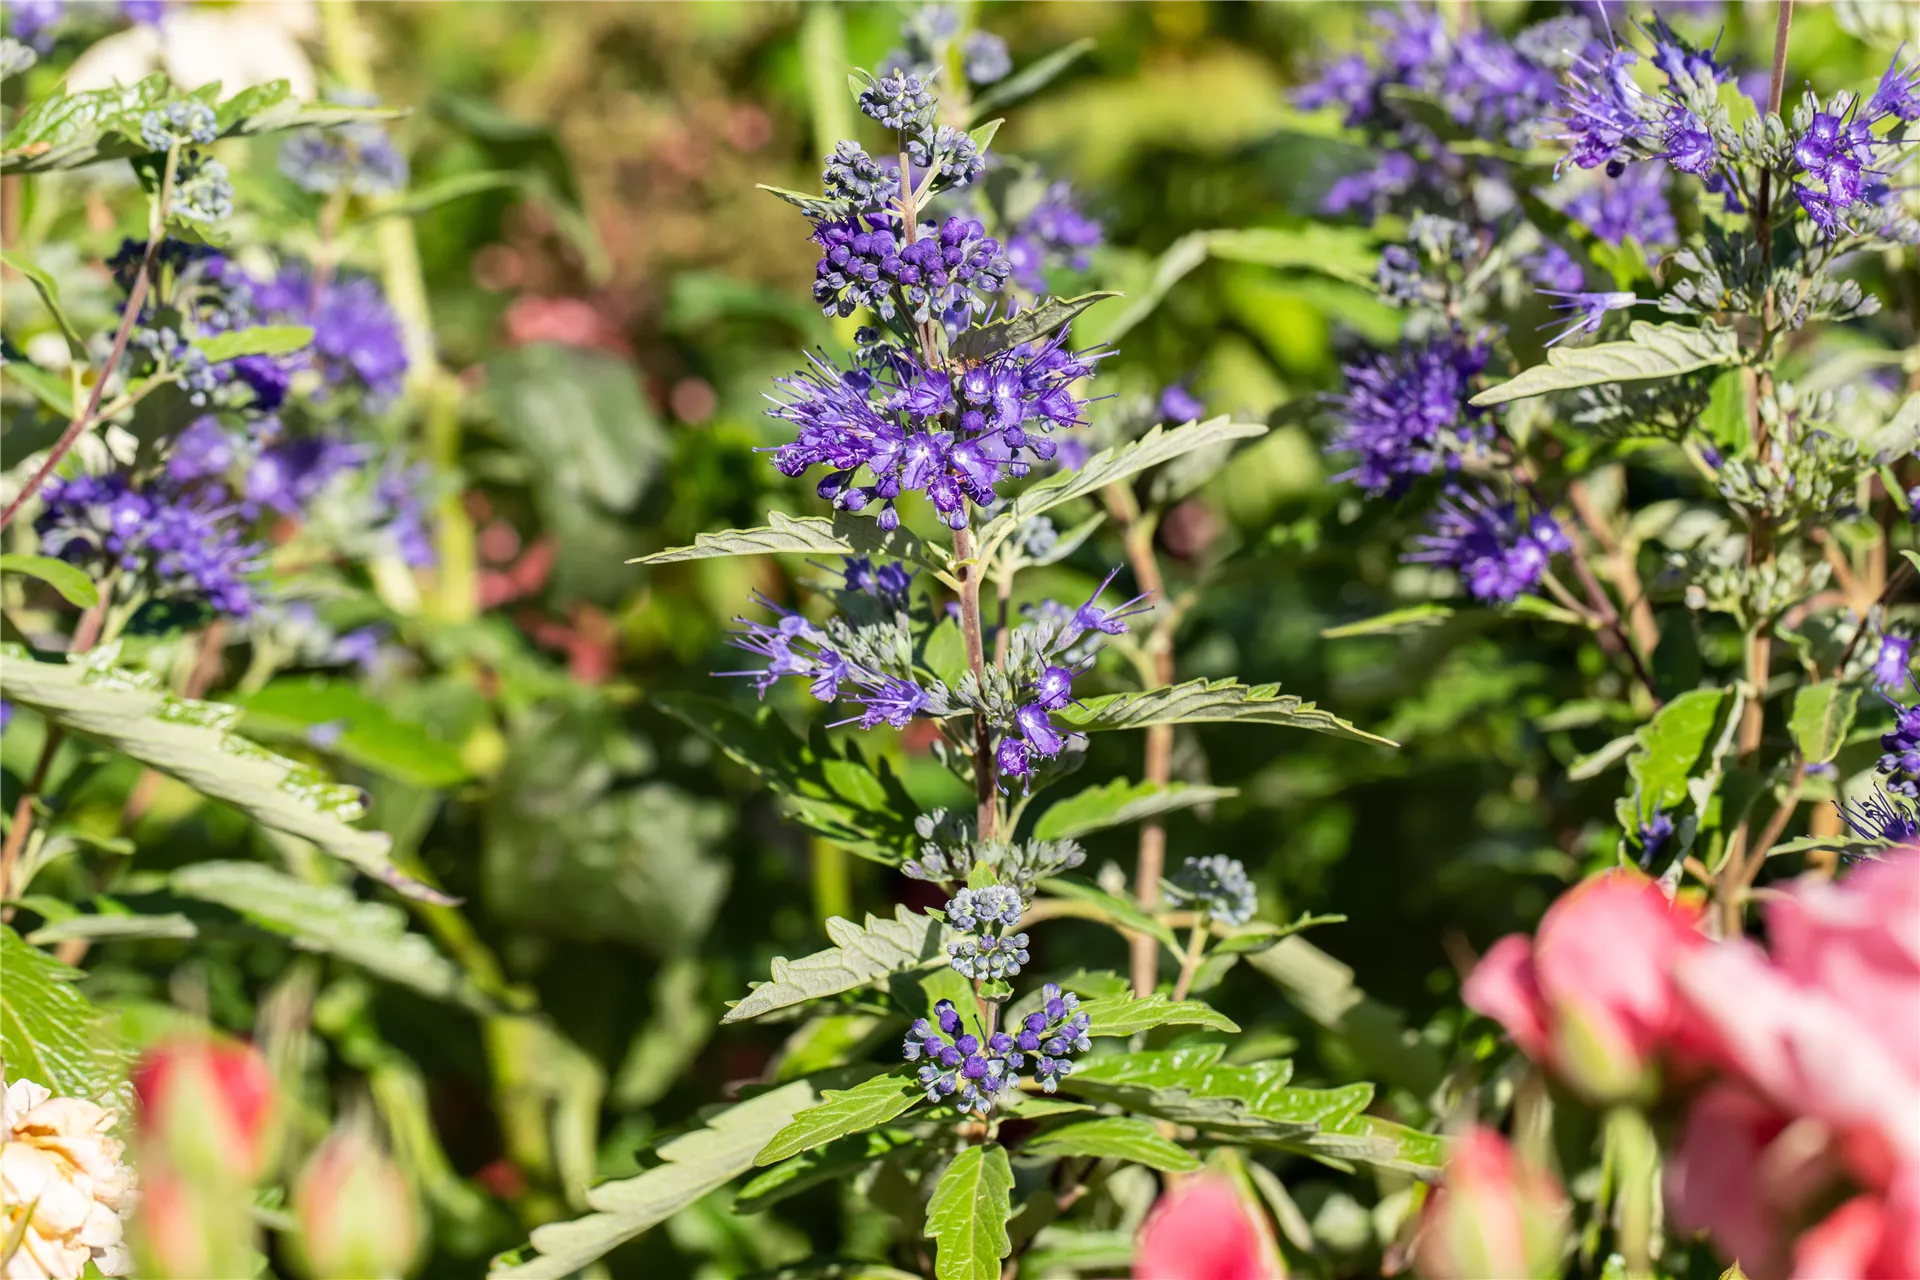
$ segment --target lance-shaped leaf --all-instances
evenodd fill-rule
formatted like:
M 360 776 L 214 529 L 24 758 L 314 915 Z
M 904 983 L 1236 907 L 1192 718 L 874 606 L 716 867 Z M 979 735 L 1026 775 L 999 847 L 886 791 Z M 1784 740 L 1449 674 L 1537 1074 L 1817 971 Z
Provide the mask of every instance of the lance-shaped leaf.
M 1152 937 L 1169 948 L 1177 951 L 1180 943 L 1168 926 L 1148 915 L 1132 902 L 1109 893 L 1093 885 L 1063 878 L 1054 878 L 1041 882 L 1040 888 L 1056 896 L 1068 898 L 1092 908 L 1103 918 L 1119 928 Z
M 894 1119 L 925 1098 L 925 1088 L 916 1080 L 916 1069 L 908 1063 L 846 1090 L 824 1092 L 820 1102 L 798 1113 L 754 1156 L 754 1165 L 767 1166 L 844 1137 L 878 1127 Z
M 1097 1118 L 1074 1120 L 1036 1135 L 1021 1146 L 1023 1153 L 1120 1159 L 1166 1172 L 1188 1172 L 1199 1169 L 1201 1162 L 1194 1155 L 1162 1135 L 1152 1123 L 1132 1117 L 1105 1116 Z
M 0 649 L 0 692 L 70 732 L 94 739 L 217 800 L 233 805 L 266 827 L 308 841 L 408 896 L 445 905 L 453 900 L 401 873 L 389 859 L 390 837 L 348 825 L 363 813 L 363 795 L 355 788 L 332 783 L 312 769 L 268 751 L 229 730 L 239 714 L 237 708 L 173 697 L 153 677 L 113 666 L 118 649 L 110 645 L 76 660 L 60 664 L 36 662 L 16 645 Z
M 257 326 L 231 330 L 195 339 L 192 345 L 204 354 L 209 363 L 220 363 L 247 356 L 275 356 L 289 354 L 306 348 L 312 343 L 313 331 L 309 326 Z
M 1427 601 L 1366 619 L 1323 629 L 1320 634 L 1323 639 L 1341 639 L 1363 636 L 1401 634 L 1441 625 L 1455 614 L 1454 608 Z
M 882 531 L 874 520 L 839 512 L 832 520 L 819 517 L 792 517 L 771 511 L 767 526 L 698 534 L 694 544 L 631 559 L 626 563 L 655 565 L 710 558 L 781 553 L 837 554 L 887 554 L 931 565 L 928 546 L 906 530 Z
M 1800 687 L 1795 693 L 1789 727 L 1806 764 L 1825 764 L 1831 762 L 1845 743 L 1853 725 L 1861 692 L 1860 686 L 1830 680 Z
M 741 1188 L 733 1207 L 735 1213 L 756 1213 L 821 1183 L 841 1180 L 916 1140 L 911 1131 L 902 1129 L 878 1129 L 845 1138 L 790 1158 L 757 1175 Z
M 1134 292 L 1126 310 L 1099 329 L 1099 338 L 1114 343 L 1153 313 L 1177 284 L 1212 257 L 1275 267 L 1312 271 L 1371 288 L 1379 254 L 1373 235 L 1363 230 L 1306 223 L 1295 227 L 1197 231 L 1182 236 L 1163 252 L 1145 289 Z
M 1011 1253 L 1011 1242 L 1005 1227 L 1011 1211 L 1012 1173 L 1005 1148 L 992 1142 L 963 1148 L 942 1174 L 927 1207 L 925 1235 L 936 1241 L 935 1280 L 1001 1280 L 1001 1261 Z
M 981 558 L 989 560 L 997 544 L 1029 519 L 1073 499 L 1094 493 L 1106 486 L 1197 449 L 1225 441 L 1257 437 L 1268 432 L 1265 424 L 1237 423 L 1223 417 L 1170 429 L 1158 425 L 1138 439 L 1102 451 L 1077 471 L 1059 472 L 1021 492 L 1004 512 L 987 523 L 979 537 Z
M 98 589 L 85 572 L 67 561 L 47 556 L 18 553 L 0 554 L 0 573 L 18 573 L 45 582 L 70 603 L 82 608 L 90 607 L 99 601 Z
M 1092 37 L 1084 37 L 1041 58 L 1002 80 L 976 97 L 972 102 L 971 121 L 981 121 L 993 112 L 1026 98 L 1049 84 L 1075 61 L 1097 46 L 1097 41 Z
M 1239 1025 L 1201 1000 L 1173 1000 L 1163 994 L 1155 993 L 1142 997 L 1128 995 L 1090 1000 L 1081 1005 L 1081 1010 L 1089 1017 L 1089 1036 L 1126 1036 L 1163 1025 L 1194 1025 L 1226 1032 L 1239 1032 Z
M 771 962 L 771 981 L 754 985 L 747 996 L 733 1005 L 722 1021 L 730 1023 L 752 1018 L 800 1003 L 855 989 L 897 972 L 917 968 L 943 956 L 944 926 L 929 916 L 897 904 L 893 920 L 867 915 L 864 927 L 841 917 L 830 918 L 824 927 L 835 947 L 790 961 L 778 956 Z
M 107 1036 L 95 1009 L 72 984 L 80 972 L 26 943 L 11 927 L 0 925 L 0 1052 L 9 1080 L 30 1079 L 58 1095 L 91 1099 L 117 1091 L 124 1080 L 125 1063 L 111 1037 Z
M 1234 721 L 1301 728 L 1364 742 L 1396 747 L 1392 741 L 1366 732 L 1296 696 L 1280 694 L 1278 684 L 1246 686 L 1229 679 L 1214 681 L 1202 679 L 1151 690 L 1089 698 L 1058 713 L 1068 726 L 1083 731 L 1136 729 L 1158 724 Z
M 0 250 L 0 262 L 24 276 L 34 288 L 65 339 L 70 354 L 76 361 L 84 363 L 88 361 L 86 342 L 60 303 L 58 286 L 50 274 L 19 255 Z
M 585 1193 L 592 1212 L 583 1218 L 534 1228 L 528 1248 L 494 1259 L 488 1280 L 565 1280 L 614 1249 L 682 1210 L 752 1167 L 755 1151 L 818 1096 L 809 1082 L 796 1081 L 714 1114 L 705 1126 L 661 1144 L 655 1151 L 664 1163 L 635 1177 L 601 1184 Z
M 198 936 L 197 926 L 181 913 L 143 914 L 119 912 L 75 913 L 41 926 L 28 935 L 27 941 L 36 946 L 48 946 L 75 939 L 98 942 L 162 939 L 185 940 Z
M 1015 315 L 962 331 L 951 343 L 951 352 L 956 358 L 979 361 L 1014 347 L 1041 339 L 1070 322 L 1079 314 L 1100 301 L 1121 295 L 1111 291 L 1100 291 L 1065 299 L 1049 297 Z
M 1171 812 L 1212 803 L 1238 794 L 1237 789 L 1184 783 L 1130 782 L 1124 779 L 1113 779 L 1109 783 L 1092 787 L 1047 809 L 1034 826 L 1034 839 L 1051 840 L 1073 838 Z
M 765 184 L 755 184 L 758 188 L 799 209 L 810 218 L 839 221 L 845 221 L 860 210 L 852 201 L 795 191 Z
M 224 906 L 264 930 L 287 938 L 296 948 L 328 954 L 432 998 L 458 1000 L 480 1008 L 485 1004 L 470 988 L 457 967 L 425 935 L 409 931 L 407 913 L 387 903 L 361 900 L 342 885 L 314 885 L 260 863 L 216 861 L 190 864 L 171 873 L 168 886 L 177 895 Z
M 1478 393 L 1470 402 L 1477 406 L 1495 405 L 1554 392 L 1604 384 L 1672 377 L 1706 368 L 1737 363 L 1741 355 L 1737 337 L 1732 331 L 1719 328 L 1635 321 L 1629 328 L 1630 340 L 1582 347 L 1557 347 L 1549 351 L 1547 363 L 1526 370 L 1506 382 Z
M 1291 1076 L 1291 1064 L 1281 1059 L 1242 1066 L 1222 1065 L 1223 1045 L 1205 1044 L 1160 1051 L 1098 1057 L 1080 1064 L 1061 1083 L 1062 1089 L 1075 1095 L 1180 1122 L 1222 1128 L 1245 1128 L 1254 1123 L 1263 1105 L 1281 1097 Z M 1309 1133 L 1313 1125 L 1295 1122 L 1286 1133 Z
M 1636 747 L 1627 759 L 1628 772 L 1638 787 L 1640 820 L 1646 820 L 1656 807 L 1670 810 L 1688 797 L 1688 780 L 1700 771 L 1725 723 L 1732 697 L 1731 690 L 1710 688 L 1691 690 L 1669 701 L 1636 735 Z

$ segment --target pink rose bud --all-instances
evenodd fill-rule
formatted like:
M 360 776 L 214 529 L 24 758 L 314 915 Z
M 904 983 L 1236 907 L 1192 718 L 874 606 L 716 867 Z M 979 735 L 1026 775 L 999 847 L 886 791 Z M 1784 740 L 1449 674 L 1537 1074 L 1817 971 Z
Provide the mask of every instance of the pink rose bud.
M 1552 1173 L 1519 1159 L 1498 1132 L 1476 1126 L 1455 1142 L 1441 1185 L 1429 1198 L 1423 1212 L 1417 1242 L 1418 1269 L 1425 1280 L 1518 1280 L 1559 1275 L 1569 1218 L 1567 1201 Z
M 391 1280 L 405 1272 L 417 1253 L 421 1234 L 419 1214 L 407 1179 L 382 1149 L 366 1119 L 350 1119 L 336 1126 L 303 1168 L 293 1191 L 293 1211 L 301 1231 L 301 1250 L 308 1274 L 316 1280 Z
M 255 1273 L 256 1233 L 249 1195 L 231 1188 L 184 1176 L 161 1161 L 150 1161 L 141 1166 L 138 1204 L 133 1233 L 139 1275 L 154 1280 L 204 1280 L 208 1277 L 247 1276 Z
M 179 1171 L 191 1177 L 260 1179 L 271 1163 L 274 1144 L 274 1082 L 263 1056 L 250 1044 L 205 1038 L 178 1040 L 149 1051 L 132 1074 L 142 1146 L 157 1153 Z
M 1183 1180 L 1161 1197 L 1144 1223 L 1139 1238 L 1133 1273 L 1135 1280 L 1283 1280 L 1285 1272 L 1265 1224 L 1226 1177 L 1208 1172 Z
M 1644 1093 L 1651 1087 L 1653 1060 L 1681 1034 L 1683 1018 L 1672 979 L 1679 956 L 1706 942 L 1693 928 L 1694 912 L 1668 901 L 1655 884 L 1636 871 L 1611 871 L 1572 888 L 1549 909 L 1534 939 L 1514 934 L 1495 943 L 1467 980 L 1462 995 L 1471 1008 L 1502 1023 L 1519 1047 L 1595 1100 L 1615 1100 Z

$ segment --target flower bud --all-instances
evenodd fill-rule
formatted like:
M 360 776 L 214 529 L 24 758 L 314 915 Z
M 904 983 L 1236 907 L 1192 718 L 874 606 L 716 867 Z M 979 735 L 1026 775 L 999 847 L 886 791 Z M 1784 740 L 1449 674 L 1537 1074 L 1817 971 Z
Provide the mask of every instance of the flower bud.
M 254 1275 L 256 1229 L 250 1211 L 250 1197 L 218 1183 L 189 1178 L 160 1160 L 141 1165 L 139 1199 L 133 1234 L 140 1276 L 156 1280 L 203 1280 L 207 1277 Z
M 274 1142 L 272 1074 L 260 1052 L 250 1044 L 206 1038 L 183 1039 L 150 1051 L 132 1074 L 142 1148 L 157 1154 L 186 1177 L 202 1180 L 259 1179 L 271 1164 Z
M 1492 1277 L 1520 1278 L 1558 1276 L 1568 1223 L 1568 1205 L 1553 1175 L 1517 1158 L 1505 1140 L 1493 1130 L 1476 1127 L 1457 1140 L 1445 1170 L 1441 1187 L 1432 1194 L 1424 1208 L 1417 1246 L 1419 1272 L 1427 1280 L 1487 1280 Z
M 299 1176 L 293 1192 L 293 1210 L 301 1232 L 301 1250 L 307 1273 L 316 1280 L 388 1280 L 404 1273 L 418 1250 L 421 1228 L 413 1193 L 403 1174 L 381 1148 L 365 1119 L 350 1119 L 339 1124 L 315 1152 Z

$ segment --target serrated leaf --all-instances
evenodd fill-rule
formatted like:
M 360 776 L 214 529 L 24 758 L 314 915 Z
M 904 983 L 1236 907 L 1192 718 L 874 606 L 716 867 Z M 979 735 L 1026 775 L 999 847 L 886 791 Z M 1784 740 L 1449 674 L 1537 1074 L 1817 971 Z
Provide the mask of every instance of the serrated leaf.
M 1264 1100 L 1280 1096 L 1291 1076 L 1291 1064 L 1285 1060 L 1267 1061 L 1240 1067 L 1222 1065 L 1224 1045 L 1202 1044 L 1167 1050 L 1097 1057 L 1076 1065 L 1075 1070 L 1061 1082 L 1061 1088 L 1070 1093 L 1183 1123 L 1242 1128 Z M 1312 1126 L 1297 1125 L 1290 1132 L 1308 1132 Z
M 1103 300 L 1121 295 L 1111 291 L 1099 291 L 1067 299 L 1048 297 L 1012 316 L 961 331 L 951 343 L 951 355 L 964 360 L 984 360 L 1003 351 L 1041 339 L 1067 324 L 1086 309 Z
M 1169 926 L 1148 915 L 1133 903 L 1092 885 L 1062 878 L 1041 881 L 1040 888 L 1058 897 L 1069 898 L 1095 907 L 1106 920 L 1122 929 L 1152 937 L 1170 949 L 1178 951 L 1179 943 Z
M 1339 914 L 1315 915 L 1305 911 L 1284 926 L 1263 922 L 1241 926 L 1218 940 L 1211 948 L 1209 954 L 1256 954 L 1271 948 L 1284 940 L 1308 929 L 1326 925 L 1345 923 L 1349 917 Z
M 1212 257 L 1278 267 L 1310 270 L 1371 287 L 1378 259 L 1374 236 L 1362 229 L 1304 223 L 1295 227 L 1197 231 L 1182 236 L 1161 254 L 1148 287 L 1134 295 L 1128 307 L 1098 334 L 1102 340 L 1113 344 L 1153 313 L 1178 283 Z
M 72 984 L 80 973 L 27 943 L 10 926 L 0 925 L 0 1045 L 0 1056 L 9 1082 L 29 1078 L 57 1095 L 95 1100 L 117 1091 L 124 1080 L 125 1063 L 92 1006 Z
M 935 1280 L 1001 1280 L 1001 1261 L 1012 1252 L 1006 1224 L 1011 1212 L 1012 1172 L 1005 1149 L 996 1143 L 964 1147 L 943 1173 L 927 1205 L 926 1236 L 936 1241 Z
M 488 1280 L 565 1280 L 601 1257 L 687 1207 L 752 1167 L 755 1151 L 818 1096 L 809 1082 L 795 1081 L 712 1115 L 704 1127 L 671 1139 L 655 1150 L 664 1163 L 634 1177 L 600 1184 L 586 1191 L 586 1202 L 593 1212 L 582 1218 L 534 1228 L 529 1247 L 539 1255 L 525 1260 L 495 1258 Z
M 1629 327 L 1630 340 L 1582 347 L 1562 346 L 1549 350 L 1547 363 L 1527 369 L 1510 380 L 1476 394 L 1469 403 L 1478 406 L 1495 405 L 1550 393 L 1597 385 L 1671 377 L 1706 368 L 1737 363 L 1740 358 L 1739 338 L 1729 329 L 1636 321 Z
M 1320 634 L 1323 639 L 1341 639 L 1362 636 L 1403 634 L 1440 625 L 1452 617 L 1455 611 L 1452 607 L 1426 602 L 1378 615 L 1367 619 L 1323 629 Z
M 81 568 L 62 560 L 48 556 L 17 553 L 0 554 L 0 573 L 11 572 L 34 578 L 50 586 L 70 603 L 85 609 L 99 602 L 98 588 Z
M 848 1090 L 825 1091 L 820 1102 L 796 1114 L 755 1156 L 752 1164 L 763 1167 L 856 1133 L 875 1128 L 900 1116 L 925 1097 L 925 1088 L 918 1083 L 914 1066 L 907 1064 L 876 1076 Z
M 247 356 L 275 356 L 293 353 L 309 347 L 313 339 L 313 331 L 310 327 L 285 325 L 281 326 L 257 326 L 226 331 L 193 340 L 192 345 L 203 353 L 209 363 L 216 364 Z
M 152 676 L 115 667 L 117 646 L 104 646 L 79 659 L 60 664 L 36 662 L 19 646 L 0 647 L 0 692 L 71 732 L 96 740 L 212 798 L 233 805 L 266 827 L 310 842 L 404 894 L 425 901 L 450 904 L 453 900 L 401 873 L 389 859 L 390 837 L 348 825 L 365 810 L 359 789 L 330 782 L 314 770 L 277 755 L 231 732 L 237 708 L 173 697 Z
M 89 358 L 85 340 L 66 313 L 60 302 L 58 285 L 47 272 L 15 253 L 0 249 L 0 262 L 20 273 L 34 287 L 65 340 L 70 354 L 76 362 L 86 362 Z
M 1022 1153 L 1119 1159 L 1165 1172 L 1190 1172 L 1201 1167 L 1201 1161 L 1191 1153 L 1162 1135 L 1152 1123 L 1131 1117 L 1107 1116 L 1070 1122 L 1042 1132 L 1023 1144 Z
M 824 928 L 835 947 L 790 961 L 778 956 L 771 963 L 771 981 L 755 985 L 746 997 L 735 1003 L 721 1021 L 725 1023 L 739 1022 L 800 1003 L 852 990 L 895 973 L 919 967 L 943 956 L 944 925 L 928 916 L 896 904 L 893 920 L 867 915 L 864 927 L 840 917 L 829 918 Z
M 167 939 L 183 940 L 197 937 L 198 931 L 192 921 L 180 913 L 136 914 L 100 912 L 74 915 L 42 925 L 26 938 L 34 946 L 50 946 L 63 941 L 82 939 L 92 942 Z
M 760 1213 L 777 1203 L 827 1181 L 842 1180 L 916 1139 L 906 1130 L 881 1129 L 844 1138 L 820 1148 L 791 1157 L 755 1176 L 740 1190 L 732 1209 L 737 1214 Z
M 1853 725 L 1861 692 L 1860 686 L 1830 680 L 1797 688 L 1789 723 L 1797 747 L 1807 764 L 1823 764 L 1831 762 L 1846 742 Z
M 797 208 L 811 218 L 826 220 L 843 221 L 851 217 L 859 211 L 859 207 L 849 200 L 794 191 L 765 184 L 756 184 L 757 188 L 768 193 Z
M 1201 1000 L 1173 1000 L 1159 992 L 1142 997 L 1129 995 L 1091 1000 L 1081 1005 L 1081 1010 L 1089 1017 L 1089 1036 L 1126 1036 L 1163 1025 L 1194 1025 L 1230 1033 L 1240 1031 L 1239 1025 Z
M 982 93 L 973 100 L 970 121 L 979 121 L 991 113 L 1021 100 L 1045 87 L 1075 61 L 1098 45 L 1093 37 L 1084 37 L 1041 58 L 1002 80 Z
M 1020 493 L 1003 513 L 990 520 L 978 537 L 982 560 L 990 559 L 998 544 L 1032 517 L 1191 451 L 1224 441 L 1257 437 L 1268 432 L 1264 424 L 1236 423 L 1222 417 L 1170 429 L 1158 425 L 1136 440 L 1101 451 L 1076 472 L 1058 472 Z
M 767 526 L 699 534 L 694 544 L 631 559 L 626 563 L 654 565 L 692 560 L 747 555 L 795 553 L 832 554 L 888 554 L 928 564 L 926 544 L 902 529 L 887 534 L 873 520 L 842 513 L 831 520 L 819 517 L 791 517 L 772 511 Z
M 262 929 L 288 939 L 297 948 L 331 955 L 429 997 L 478 1003 L 459 970 L 425 935 L 409 931 L 407 913 L 388 903 L 360 900 L 346 886 L 310 883 L 260 863 L 215 861 L 190 864 L 171 873 L 168 887 L 177 895 L 224 906 Z
M 390 703 L 367 693 L 353 682 L 324 675 L 284 676 L 237 700 L 244 711 L 243 725 L 251 732 L 266 737 L 284 736 L 306 743 L 325 742 L 325 753 L 406 784 L 426 789 L 447 789 L 472 776 L 457 747 L 433 736 L 423 725 L 396 717 Z
M 1086 732 L 1142 728 L 1157 724 L 1235 721 L 1301 728 L 1336 736 L 1393 747 L 1395 742 L 1366 732 L 1292 695 L 1280 695 L 1278 683 L 1247 687 L 1229 678 L 1215 681 L 1202 679 L 1152 690 L 1088 698 L 1057 713 L 1069 727 Z
M 1237 789 L 1185 783 L 1130 782 L 1125 779 L 1114 779 L 1106 784 L 1091 787 L 1048 808 L 1035 824 L 1033 838 L 1043 840 L 1077 838 L 1093 832 L 1144 820 L 1150 817 L 1203 805 L 1239 794 Z

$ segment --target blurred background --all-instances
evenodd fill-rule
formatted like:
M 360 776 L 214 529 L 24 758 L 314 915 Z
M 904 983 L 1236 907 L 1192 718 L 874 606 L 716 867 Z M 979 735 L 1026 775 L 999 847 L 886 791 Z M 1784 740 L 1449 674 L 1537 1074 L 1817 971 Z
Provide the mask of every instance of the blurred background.
M 484 1002 L 443 1001 L 256 935 L 195 948 L 190 978 L 219 1024 L 244 1033 L 294 994 L 311 1005 L 315 1080 L 369 1091 L 434 1219 L 428 1275 L 466 1276 L 540 1222 L 573 1215 L 589 1182 L 635 1171 L 635 1151 L 742 1081 L 831 1052 L 773 1025 L 717 1031 L 717 1017 L 770 963 L 824 946 L 821 918 L 881 910 L 910 884 L 786 825 L 758 782 L 658 704 L 684 692 L 751 702 L 723 636 L 756 589 L 788 602 L 812 570 L 793 562 L 733 558 L 641 570 L 626 559 L 819 503 L 761 454 L 786 428 L 762 415 L 771 380 L 852 336 L 808 301 L 815 254 L 804 218 L 754 184 L 816 190 L 820 158 L 850 117 L 844 75 L 895 48 L 909 5 L 872 3 L 368 3 L 207 5 L 190 11 L 210 26 L 77 56 L 209 63 L 370 93 L 408 113 L 391 125 L 420 207 L 356 240 L 349 264 L 381 276 L 402 316 L 429 326 L 437 382 L 381 424 L 430 460 L 442 559 L 413 589 L 365 583 L 396 643 L 355 682 L 289 675 L 239 695 L 248 728 L 366 788 L 401 860 L 466 900 L 461 910 L 412 906 Z M 1241 966 L 1211 995 L 1257 1037 L 1298 1041 L 1300 1083 L 1385 1078 L 1408 1120 L 1460 1034 L 1455 960 L 1536 916 L 1596 852 L 1616 786 L 1568 781 L 1565 765 L 1619 732 L 1573 704 L 1598 653 L 1565 628 L 1478 612 L 1409 637 L 1323 638 L 1323 630 L 1382 612 L 1424 573 L 1393 558 L 1409 519 L 1334 482 L 1313 398 L 1336 386 L 1347 343 L 1392 341 L 1400 321 L 1366 286 L 1303 270 L 1205 258 L 1180 274 L 1161 258 L 1196 230 L 1304 224 L 1333 180 L 1367 160 L 1288 105 L 1288 89 L 1361 36 L 1366 5 L 1153 2 L 979 4 L 972 20 L 1007 39 L 1016 68 L 1083 40 L 1087 49 L 1045 93 L 1011 111 L 996 144 L 1065 181 L 1104 234 L 1083 270 L 1058 273 L 1051 291 L 1126 290 L 1076 325 L 1077 344 L 1127 331 L 1097 380 L 1117 415 L 1181 383 L 1211 411 L 1276 425 L 1160 531 L 1179 589 L 1204 570 L 1208 585 L 1179 638 L 1178 674 L 1275 682 L 1403 745 L 1397 753 L 1309 734 L 1218 725 L 1180 731 L 1174 776 L 1238 789 L 1237 796 L 1170 820 L 1174 856 L 1230 853 L 1256 873 L 1265 918 L 1344 913 L 1312 939 L 1372 997 L 1364 1027 Z M 739 1276 L 851 1240 L 830 1186 L 747 1220 L 708 1199 L 607 1261 L 618 1276 Z M 186 948 L 156 940 L 117 946 L 89 960 L 88 990 L 143 1041 L 165 1023 Z M 261 839 L 247 823 L 168 785 L 137 815 L 134 868 L 151 873 Z M 1383 1248 L 1353 1182 L 1303 1169 L 1295 1192 L 1337 1272 L 1377 1270 Z M 285 236 L 298 219 L 265 139 L 233 147 L 237 240 Z M 1830 5 L 1795 20 L 1795 67 L 1825 90 L 1879 74 Z M 118 242 L 111 180 L 80 170 L 58 189 L 81 260 L 104 259 Z M 1673 20 L 1759 65 L 1771 12 L 1689 3 Z M 1121 965 L 1116 941 L 1063 923 L 1035 944 L 1043 971 Z M 922 740 L 871 734 L 925 805 L 950 798 Z M 1097 542 L 1034 580 L 1036 594 L 1083 594 L 1121 554 Z M 123 762 L 87 780 L 78 811 L 117 819 L 135 771 Z M 1138 741 L 1101 735 L 1093 768 L 1135 775 Z M 1132 866 L 1132 831 L 1094 837 L 1088 865 Z M 1553 6 L 1485 2 L 1476 18 L 1511 27 Z M 11 789 L 38 749 L 11 733 L 4 754 Z M 795 724 L 825 718 L 804 695 L 769 699 Z M 349 733 L 320 744 L 307 730 L 344 721 Z

